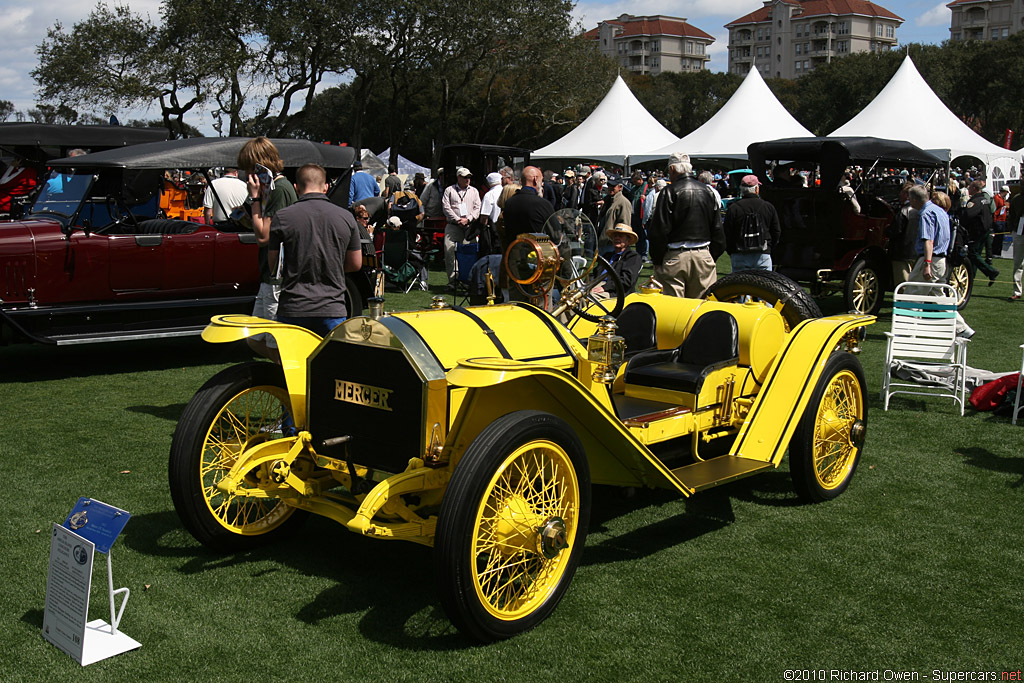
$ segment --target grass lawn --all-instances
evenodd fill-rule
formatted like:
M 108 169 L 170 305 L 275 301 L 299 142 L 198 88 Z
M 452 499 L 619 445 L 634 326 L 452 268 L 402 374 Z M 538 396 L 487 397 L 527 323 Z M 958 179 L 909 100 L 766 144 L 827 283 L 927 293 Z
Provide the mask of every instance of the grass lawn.
M 869 425 L 865 453 L 849 491 L 821 506 L 800 504 L 792 490 L 787 467 L 683 500 L 666 491 L 642 491 L 628 500 L 617 489 L 596 489 L 590 538 L 577 576 L 561 605 L 541 627 L 509 641 L 481 647 L 466 642 L 446 620 L 434 592 L 430 549 L 357 537 L 329 520 L 313 517 L 292 540 L 256 551 L 220 557 L 205 550 L 183 530 L 172 506 L 167 484 L 167 457 L 177 417 L 196 389 L 218 370 L 249 358 L 244 347 L 185 340 L 65 348 L 9 347 L 0 349 L 0 422 L 5 428 L 0 454 L 8 475 L 0 536 L 0 568 L 8 586 L 0 594 L 6 636 L 0 664 L 1 681 L 106 680 L 580 681 L 782 681 L 787 669 L 919 672 L 923 681 L 940 671 L 1017 671 L 1024 657 L 1024 548 L 1024 430 L 990 414 L 960 414 L 949 399 L 895 397 L 886 413 L 879 398 L 888 308 L 870 331 L 861 358 L 869 383 Z M 83 669 L 41 637 L 50 525 L 61 521 L 81 494 L 109 502 L 134 514 L 114 549 L 115 586 L 129 586 L 132 594 L 120 627 L 143 647 Z M 967 360 L 974 367 L 1011 372 L 1020 366 L 1024 305 L 1008 303 L 1010 262 L 999 260 L 1003 278 L 991 289 L 980 282 L 964 315 L 976 331 Z M 106 617 L 105 566 L 98 555 L 90 617 Z M 388 295 L 387 310 L 425 306 L 429 294 Z M 838 296 L 820 301 L 826 313 L 841 312 Z M 438 290 L 444 273 L 433 272 Z

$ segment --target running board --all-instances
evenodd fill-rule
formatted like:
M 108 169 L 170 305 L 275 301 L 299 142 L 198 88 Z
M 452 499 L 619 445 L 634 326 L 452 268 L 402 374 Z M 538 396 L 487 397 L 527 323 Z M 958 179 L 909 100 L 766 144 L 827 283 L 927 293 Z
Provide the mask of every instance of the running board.
M 205 325 L 119 332 L 115 331 L 108 332 L 59 335 L 49 335 L 44 338 L 60 346 L 80 344 L 102 343 L 122 341 L 131 341 L 194 336 L 199 336 L 205 330 Z
M 671 473 L 684 484 L 695 491 L 699 491 L 746 477 L 765 469 L 774 468 L 773 463 L 736 456 L 725 455 L 674 469 Z

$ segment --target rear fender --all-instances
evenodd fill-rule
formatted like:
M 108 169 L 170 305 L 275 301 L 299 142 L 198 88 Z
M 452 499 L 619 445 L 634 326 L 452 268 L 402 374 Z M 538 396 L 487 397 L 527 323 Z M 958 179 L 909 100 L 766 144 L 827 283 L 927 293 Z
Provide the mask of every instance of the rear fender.
M 688 496 L 692 492 L 682 485 L 656 457 L 626 429 L 610 409 L 610 402 L 602 401 L 575 378 L 561 371 L 526 363 L 496 359 L 463 361 L 448 374 L 449 387 L 465 387 L 467 391 L 449 432 L 445 448 L 450 454 L 453 468 L 478 434 L 495 419 L 516 410 L 529 408 L 548 412 L 566 421 L 580 439 L 588 459 L 592 482 L 597 484 L 672 488 Z M 608 391 L 604 385 L 594 384 L 594 393 Z M 493 362 L 493 367 L 483 367 Z
M 794 432 L 808 405 L 811 396 L 829 357 L 841 344 L 848 333 L 875 322 L 874 316 L 847 314 L 804 321 L 791 333 L 768 373 L 768 377 L 753 403 L 747 418 L 733 444 L 730 455 L 769 462 L 777 467 L 781 462 Z
M 286 382 L 286 387 L 290 397 L 293 416 L 297 428 L 302 429 L 306 428 L 306 416 L 307 359 L 323 340 L 320 336 L 305 328 L 278 323 L 251 316 L 237 315 L 222 315 L 213 317 L 210 323 L 203 331 L 202 338 L 209 343 L 225 343 L 239 340 L 263 333 L 270 335 L 276 341 Z

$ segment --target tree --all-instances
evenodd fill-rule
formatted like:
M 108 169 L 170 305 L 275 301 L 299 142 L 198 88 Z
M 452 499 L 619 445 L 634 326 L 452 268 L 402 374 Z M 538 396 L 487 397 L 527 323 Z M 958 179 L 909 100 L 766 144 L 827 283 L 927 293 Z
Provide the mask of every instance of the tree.
M 13 102 L 6 100 L 0 100 L 0 122 L 6 122 L 15 112 L 15 108 Z

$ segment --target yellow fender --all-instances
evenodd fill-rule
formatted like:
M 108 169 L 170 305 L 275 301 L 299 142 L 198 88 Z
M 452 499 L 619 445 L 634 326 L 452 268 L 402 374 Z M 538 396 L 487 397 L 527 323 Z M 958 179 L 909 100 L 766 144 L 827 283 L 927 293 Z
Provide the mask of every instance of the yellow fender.
M 306 415 L 307 359 L 322 341 L 320 336 L 309 330 L 301 327 L 279 323 L 251 316 L 233 314 L 215 316 L 204 330 L 201 337 L 206 341 L 212 343 L 222 343 L 240 340 L 262 333 L 266 333 L 274 338 L 277 344 L 285 377 L 286 387 L 290 397 L 293 416 L 297 428 L 305 429 Z
M 874 316 L 846 314 L 804 321 L 793 330 L 770 370 L 762 389 L 755 398 L 747 418 L 733 445 L 730 455 L 772 463 L 778 466 L 802 417 L 828 358 L 849 332 L 856 328 L 875 323 Z
M 562 371 L 533 364 L 504 359 L 475 359 L 462 361 L 448 373 L 449 385 L 468 389 L 448 434 L 445 450 L 451 453 L 453 466 L 484 427 L 499 417 L 521 407 L 549 412 L 565 420 L 581 440 L 587 456 L 593 483 L 623 486 L 642 486 L 672 488 L 687 496 L 693 491 L 678 481 L 654 454 L 623 426 L 616 416 L 576 379 Z

